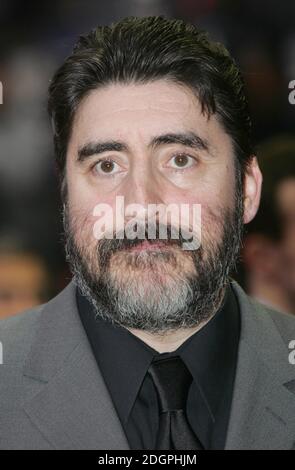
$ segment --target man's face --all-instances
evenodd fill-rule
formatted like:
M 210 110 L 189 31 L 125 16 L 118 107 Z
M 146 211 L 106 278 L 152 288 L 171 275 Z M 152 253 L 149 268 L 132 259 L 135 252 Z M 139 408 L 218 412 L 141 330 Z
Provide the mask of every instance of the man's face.
M 81 287 L 105 316 L 124 326 L 157 331 L 184 326 L 195 325 L 207 318 L 218 305 L 226 277 L 239 249 L 243 214 L 241 188 L 237 187 L 233 147 L 230 139 L 214 115 L 209 118 L 201 112 L 200 104 L 191 91 L 168 81 L 160 80 L 152 83 L 123 85 L 115 84 L 92 91 L 80 104 L 76 113 L 68 147 L 66 167 L 67 195 L 65 218 L 66 241 L 72 268 Z M 159 246 L 136 243 L 134 247 L 123 240 L 97 240 L 92 232 L 95 221 L 93 210 L 97 204 L 106 203 L 115 211 L 117 196 L 123 196 L 125 207 L 135 202 L 145 208 L 150 204 L 189 204 L 190 209 L 194 204 L 201 204 L 201 247 L 194 251 L 186 251 L 169 239 Z M 106 146 L 100 154 L 97 144 L 103 142 L 121 142 L 124 146 Z M 190 144 L 193 133 L 195 145 Z M 125 213 L 125 222 L 130 216 Z

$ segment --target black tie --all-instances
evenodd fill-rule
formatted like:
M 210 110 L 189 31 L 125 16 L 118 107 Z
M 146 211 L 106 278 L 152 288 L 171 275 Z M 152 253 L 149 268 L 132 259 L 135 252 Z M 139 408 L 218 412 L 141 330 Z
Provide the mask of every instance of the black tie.
M 152 378 L 159 398 L 159 427 L 157 436 L 155 449 L 175 449 L 179 450 L 202 449 L 203 447 L 193 431 L 186 417 L 186 404 L 189 387 L 192 381 L 192 376 L 182 360 L 179 356 L 174 356 L 168 358 L 154 359 L 151 364 L 148 371 Z

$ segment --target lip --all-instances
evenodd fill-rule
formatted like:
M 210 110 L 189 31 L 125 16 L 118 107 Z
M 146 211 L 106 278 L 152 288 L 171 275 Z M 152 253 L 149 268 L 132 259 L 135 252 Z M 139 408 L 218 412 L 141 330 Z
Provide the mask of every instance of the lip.
M 146 240 L 137 245 L 129 248 L 128 247 L 128 251 L 136 252 L 143 251 L 159 251 L 165 249 L 167 249 L 167 245 L 162 242 L 152 242 L 152 243 Z

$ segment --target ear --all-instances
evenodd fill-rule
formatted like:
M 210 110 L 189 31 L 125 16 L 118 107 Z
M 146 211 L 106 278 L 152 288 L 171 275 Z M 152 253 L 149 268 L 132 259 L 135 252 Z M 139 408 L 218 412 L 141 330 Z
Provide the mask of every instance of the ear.
M 245 171 L 244 182 L 244 219 L 243 217 L 244 224 L 249 223 L 255 216 L 258 210 L 260 201 L 261 193 L 262 182 L 263 178 L 260 170 L 256 156 L 253 155 L 251 161 L 247 166 Z

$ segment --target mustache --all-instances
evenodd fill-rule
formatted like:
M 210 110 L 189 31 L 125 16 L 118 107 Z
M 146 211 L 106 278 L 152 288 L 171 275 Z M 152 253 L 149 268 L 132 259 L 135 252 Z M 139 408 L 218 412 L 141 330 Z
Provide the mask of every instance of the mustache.
M 96 247 L 96 251 L 100 266 L 104 271 L 108 268 L 110 261 L 112 255 L 125 250 L 138 246 L 143 242 L 147 242 L 152 245 L 160 243 L 165 247 L 177 247 L 182 249 L 184 243 L 188 243 L 193 237 L 190 231 L 177 229 L 169 224 L 169 225 L 159 223 L 155 224 L 153 236 L 151 238 L 147 223 L 142 223 L 140 237 L 136 236 L 132 239 L 127 236 L 124 229 L 114 233 L 116 237 L 112 238 L 103 238 L 98 241 Z M 175 254 L 171 251 L 158 250 L 157 256 L 164 258 L 172 263 L 176 263 Z M 164 228 L 166 237 L 164 240 L 161 235 Z M 196 256 L 196 254 L 191 253 L 191 256 Z
M 161 242 L 162 245 L 171 246 L 177 246 L 182 248 L 184 243 L 190 242 L 194 239 L 195 235 L 188 230 L 181 228 L 181 229 L 168 225 L 160 223 L 153 224 L 151 237 L 151 227 L 146 223 L 136 223 L 134 226 L 134 237 L 130 238 L 130 231 L 127 237 L 126 230 L 115 231 L 110 238 L 104 237 L 98 241 L 98 247 L 107 246 L 113 252 L 135 247 L 139 245 L 143 242 L 147 242 L 152 245 Z M 140 236 L 135 235 L 139 232 Z M 164 233 L 166 237 L 162 237 Z

